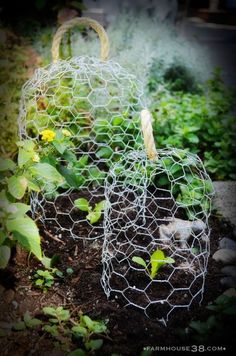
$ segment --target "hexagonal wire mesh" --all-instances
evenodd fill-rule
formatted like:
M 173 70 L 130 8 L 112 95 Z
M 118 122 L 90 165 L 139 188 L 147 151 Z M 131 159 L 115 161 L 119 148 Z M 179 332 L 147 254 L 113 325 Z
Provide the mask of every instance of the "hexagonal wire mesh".
M 189 308 L 193 302 L 201 302 L 203 295 L 209 252 L 209 238 L 210 232 L 208 221 L 213 191 L 211 181 L 199 157 L 184 150 L 174 148 L 155 150 L 153 137 L 150 141 L 151 127 L 150 114 L 142 111 L 143 129 L 149 127 L 149 134 L 144 137 L 149 159 L 145 151 L 134 151 L 124 155 L 118 163 L 114 163 L 106 179 L 105 196 L 107 205 L 104 216 L 104 230 L 105 238 L 103 248 L 103 272 L 101 282 L 107 296 L 115 297 L 126 306 L 133 306 L 143 310 L 147 316 L 158 320 L 166 324 L 171 314 L 179 308 Z M 152 147 L 148 146 L 150 142 Z
M 30 80 L 23 86 L 22 93 L 19 120 L 19 130 L 21 139 L 28 139 L 33 141 L 37 147 L 41 162 L 46 162 L 52 164 L 66 180 L 56 185 L 49 181 L 45 181 L 43 188 L 43 194 L 32 194 L 31 205 L 34 215 L 39 215 L 42 222 L 47 224 L 56 231 L 63 231 L 76 238 L 84 237 L 85 232 L 80 229 L 82 222 L 88 239 L 98 238 L 103 235 L 102 221 L 93 224 L 86 218 L 87 213 L 75 207 L 74 201 L 79 198 L 86 198 L 92 206 L 102 200 L 104 195 L 104 178 L 112 162 L 118 160 L 122 152 L 140 147 L 141 143 L 138 114 L 142 106 L 142 87 L 135 77 L 122 68 L 117 63 L 84 56 L 67 60 L 59 60 L 45 68 L 38 69 Z M 104 43 L 104 29 L 94 20 L 83 18 L 79 18 L 69 21 L 58 30 L 59 40 L 54 40 L 54 59 L 58 57 L 59 45 L 62 35 L 67 29 L 81 23 L 90 24 L 98 33 L 101 40 L 101 52 L 106 51 L 103 46 L 108 46 L 106 37 Z M 57 135 L 51 139 L 46 137 L 46 141 L 42 139 L 44 134 L 48 135 L 52 132 Z M 65 139 L 66 145 L 61 143 Z M 55 55 L 55 42 L 57 47 Z M 108 56 L 106 52 L 103 59 Z

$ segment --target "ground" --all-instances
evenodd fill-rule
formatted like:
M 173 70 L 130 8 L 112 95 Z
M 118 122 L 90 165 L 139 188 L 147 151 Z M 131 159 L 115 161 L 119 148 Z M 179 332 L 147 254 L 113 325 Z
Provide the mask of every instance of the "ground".
M 55 234 L 42 228 L 43 247 L 46 255 L 51 256 L 55 254 L 59 255 L 58 269 L 64 272 L 70 267 L 75 272 L 69 277 L 59 280 L 45 293 L 35 287 L 29 277 L 33 275 L 36 270 L 42 267 L 34 258 L 29 258 L 27 267 L 18 259 L 13 259 L 9 268 L 5 271 L 0 272 L 2 298 L 0 304 L 0 312 L 1 318 L 0 327 L 7 330 L 7 336 L 0 338 L 1 355 L 66 355 L 66 352 L 57 349 L 52 338 L 45 333 L 36 330 L 12 331 L 8 329 L 11 322 L 15 321 L 28 310 L 35 316 L 42 318 L 42 308 L 46 306 L 57 306 L 61 305 L 71 311 L 72 315 L 76 315 L 80 310 L 94 319 L 108 319 L 109 334 L 105 337 L 103 346 L 97 355 L 110 355 L 114 353 L 121 355 L 139 355 L 145 346 L 151 346 L 186 345 L 186 340 L 182 340 L 177 330 L 186 328 L 192 319 L 205 319 L 208 313 L 204 307 L 224 291 L 219 283 L 220 277 L 220 265 L 211 258 L 217 248 L 219 239 L 226 236 L 232 237 L 232 228 L 228 223 L 213 216 L 210 221 L 211 227 L 211 254 L 209 261 L 204 297 L 201 307 L 196 305 L 189 310 L 181 310 L 175 314 L 166 327 L 155 321 L 149 319 L 141 312 L 132 308 L 126 309 L 121 306 L 116 299 L 107 300 L 100 283 L 102 267 L 101 260 L 102 239 L 84 243 L 80 240 L 69 238 L 59 241 L 55 240 Z M 225 335 L 222 330 L 221 340 L 213 340 L 215 345 L 227 345 L 227 349 L 232 342 L 229 334 Z

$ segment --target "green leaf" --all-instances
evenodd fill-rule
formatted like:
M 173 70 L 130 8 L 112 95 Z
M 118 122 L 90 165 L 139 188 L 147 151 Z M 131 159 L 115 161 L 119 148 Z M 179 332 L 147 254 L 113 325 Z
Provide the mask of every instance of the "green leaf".
M 93 351 L 97 350 L 101 348 L 103 344 L 103 340 L 101 339 L 92 339 L 90 340 L 86 342 L 85 341 L 85 346 L 87 350 L 91 350 Z
M 3 245 L 1 246 L 0 247 L 0 268 L 4 269 L 5 268 L 7 267 L 10 257 L 11 253 L 11 250 L 9 246 Z
M 80 187 L 80 176 L 78 177 L 74 172 L 74 171 L 67 168 L 63 166 L 60 166 L 58 169 L 58 170 L 62 176 L 63 176 L 70 187 L 78 188 L 79 185 Z
M 80 325 L 76 325 L 72 327 L 72 332 L 81 336 L 86 336 L 88 334 L 88 330 L 84 327 Z
M 14 170 L 16 166 L 14 162 L 10 159 L 7 159 L 0 157 L 0 172 L 6 171 L 8 170 L 12 171 Z
M 52 267 L 51 263 L 52 259 L 47 257 L 44 255 L 43 256 L 41 260 L 41 262 L 45 268 L 49 268 L 48 269 Z
M 19 331 L 25 330 L 26 329 L 26 325 L 25 324 L 23 321 L 20 321 L 13 324 L 13 329 Z
M 88 163 L 89 157 L 88 155 L 83 155 L 76 163 L 76 167 L 80 168 L 84 168 Z
M 64 179 L 64 178 L 56 169 L 56 168 L 51 165 L 47 163 L 38 163 L 29 168 L 34 176 L 35 175 L 39 178 L 45 179 L 51 182 L 54 182 L 63 183 Z
M 105 209 L 106 205 L 106 200 L 103 200 L 101 201 L 95 205 L 94 211 L 99 212 L 103 211 Z
M 61 155 L 66 151 L 67 147 L 67 143 L 63 142 L 61 142 L 53 141 L 53 145 L 56 149 Z
M 8 219 L 6 223 L 7 230 L 14 233 L 14 236 L 21 245 L 29 251 L 33 253 L 37 258 L 41 260 L 42 258 L 42 253 L 40 243 L 40 238 L 38 229 L 36 224 L 31 218 L 27 217 L 18 217 L 14 219 Z
M 92 224 L 96 223 L 100 218 L 102 214 L 101 211 L 91 211 L 86 217 L 90 222 Z
M 151 256 L 150 260 L 151 264 L 151 270 L 150 277 L 153 279 L 156 275 L 159 269 L 165 262 L 165 256 L 162 250 L 156 250 Z
M 132 261 L 142 266 L 146 269 L 147 267 L 147 265 L 143 258 L 137 256 L 133 256 L 132 259 Z
M 186 138 L 187 138 L 189 142 L 197 144 L 198 142 L 199 144 L 199 137 L 196 135 L 192 133 L 188 133 L 186 136 Z
M 40 192 L 40 187 L 34 182 L 28 179 L 28 189 L 36 192 Z
M 45 325 L 42 329 L 47 332 L 51 334 L 52 336 L 57 337 L 59 334 L 58 330 L 58 326 L 56 325 Z
M 18 165 L 21 169 L 28 161 L 32 160 L 32 159 L 34 155 L 35 154 L 33 150 L 31 151 L 29 151 L 23 148 L 19 148 L 18 157 Z
M 78 198 L 80 199 L 76 199 L 74 202 L 74 205 L 79 209 L 82 211 L 84 211 L 88 212 L 90 210 L 89 201 L 88 203 L 87 199 L 83 198 Z
M 86 356 L 87 354 L 84 350 L 80 349 L 77 349 L 73 351 L 68 354 L 68 356 Z
M 89 316 L 85 315 L 84 316 L 83 314 L 82 319 L 86 326 L 89 330 L 92 330 L 93 325 L 93 321 Z
M 96 156 L 99 158 L 110 158 L 113 152 L 113 150 L 109 147 L 103 147 L 101 148 L 96 152 Z
M 27 205 L 23 203 L 12 203 L 11 206 L 15 207 L 17 210 L 15 214 L 13 215 L 24 215 L 29 211 L 30 211 L 31 208 L 30 205 Z
M 38 326 L 42 324 L 42 321 L 36 318 L 32 318 L 29 312 L 30 311 L 26 311 L 25 315 L 24 313 L 24 319 L 23 317 L 26 326 L 29 328 L 33 328 Z
M 28 183 L 27 179 L 23 176 L 13 176 L 8 179 L 8 189 L 10 193 L 14 198 L 18 199 L 22 199 L 22 198 L 24 195 L 28 185 Z
M 119 126 L 123 123 L 124 119 L 123 117 L 117 116 L 118 117 L 114 117 L 112 121 L 112 125 L 115 126 Z
M 166 257 L 164 261 L 165 261 L 165 264 L 171 264 L 175 263 L 175 260 L 173 258 L 167 257 Z

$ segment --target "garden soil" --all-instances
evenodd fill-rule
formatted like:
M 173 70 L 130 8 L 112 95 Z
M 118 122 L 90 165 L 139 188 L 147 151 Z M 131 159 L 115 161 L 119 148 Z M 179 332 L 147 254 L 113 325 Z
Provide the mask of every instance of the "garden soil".
M 104 338 L 102 347 L 95 355 L 140 355 L 143 350 L 148 347 L 154 347 L 152 355 L 169 354 L 165 351 L 158 351 L 157 347 L 173 347 L 191 345 L 199 345 L 199 341 L 183 335 L 191 320 L 205 320 L 211 313 L 204 307 L 223 292 L 220 282 L 220 264 L 215 262 L 212 257 L 218 246 L 219 239 L 223 237 L 233 237 L 233 228 L 225 221 L 214 216 L 210 219 L 211 235 L 211 250 L 206 280 L 204 298 L 201 306 L 195 304 L 188 310 L 180 309 L 174 314 L 166 327 L 156 321 L 149 319 L 140 311 L 131 307 L 125 309 L 114 295 L 109 301 L 105 295 L 100 282 L 102 270 L 101 256 L 103 240 L 101 239 L 91 241 L 73 240 L 68 233 L 54 231 L 52 226 L 41 226 L 42 245 L 45 255 L 49 257 L 58 256 L 57 268 L 66 275 L 66 268 L 72 268 L 74 273 L 64 278 L 57 278 L 53 286 L 45 293 L 35 287 L 31 279 L 37 269 L 43 268 L 41 264 L 32 257 L 26 258 L 25 254 L 15 253 L 7 270 L 0 270 L 0 329 L 6 330 L 6 335 L 0 338 L 0 355 L 38 355 L 43 356 L 67 355 L 68 353 L 58 348 L 53 338 L 39 329 L 32 330 L 14 331 L 10 329 L 11 323 L 20 319 L 26 311 L 43 320 L 42 308 L 46 306 L 62 306 L 70 311 L 73 318 L 81 311 L 96 320 L 107 319 L 109 332 Z M 233 327 L 223 324 L 220 336 L 216 334 L 205 340 L 205 345 L 225 346 L 228 353 L 230 345 L 234 344 Z M 81 223 L 80 232 L 85 238 L 88 233 L 86 222 L 84 227 Z M 75 341 L 74 350 L 80 346 Z

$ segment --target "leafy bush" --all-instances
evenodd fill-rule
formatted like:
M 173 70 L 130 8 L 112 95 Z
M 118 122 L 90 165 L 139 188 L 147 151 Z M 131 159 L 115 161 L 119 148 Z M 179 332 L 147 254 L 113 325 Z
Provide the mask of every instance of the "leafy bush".
M 221 79 L 219 70 L 217 70 L 212 79 L 210 79 L 202 89 L 202 93 L 194 94 L 179 92 L 170 92 L 165 86 L 161 88 L 152 95 L 152 103 L 151 108 L 154 119 L 154 124 L 153 124 L 157 147 L 171 147 L 184 148 L 199 155 L 202 159 L 208 172 L 210 173 L 213 179 L 221 180 L 228 179 L 236 179 L 236 175 L 233 172 L 236 166 L 235 151 L 235 133 L 236 125 L 234 117 L 230 113 L 232 106 L 234 97 L 234 93 L 226 89 Z
M 166 86 L 170 91 L 178 91 L 189 92 L 193 93 L 199 91 L 199 88 L 197 84 L 197 80 L 191 72 L 189 68 L 178 62 L 178 60 L 175 61 L 166 67 L 166 66 L 163 60 L 157 60 L 152 62 L 153 63 L 150 69 L 149 78 L 147 85 L 150 92 L 158 90 L 158 85 L 162 84 Z

